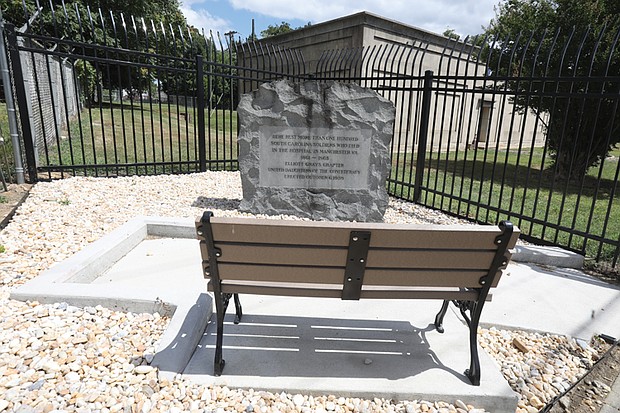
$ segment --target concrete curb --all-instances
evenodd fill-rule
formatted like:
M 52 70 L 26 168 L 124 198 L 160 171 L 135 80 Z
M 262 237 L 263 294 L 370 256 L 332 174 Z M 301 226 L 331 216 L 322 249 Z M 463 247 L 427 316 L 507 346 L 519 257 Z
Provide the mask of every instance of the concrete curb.
M 516 262 L 522 262 L 543 265 L 565 268 L 581 269 L 583 267 L 584 259 L 582 255 L 557 247 L 526 245 L 516 245 L 511 259 Z

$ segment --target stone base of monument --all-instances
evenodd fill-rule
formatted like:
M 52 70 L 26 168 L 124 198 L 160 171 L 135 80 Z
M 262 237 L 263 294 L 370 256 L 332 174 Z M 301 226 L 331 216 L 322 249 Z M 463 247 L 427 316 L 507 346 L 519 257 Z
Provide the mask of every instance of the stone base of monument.
M 142 217 L 131 221 L 30 281 L 11 292 L 11 298 L 49 303 L 63 302 L 79 307 L 96 305 L 133 312 L 158 312 L 172 317 L 152 363 L 159 371 L 160 376 L 170 379 L 179 374 L 193 382 L 289 393 L 367 397 L 382 397 L 398 400 L 461 401 L 495 412 L 515 412 L 516 398 L 497 368 L 483 350 L 480 355 L 482 376 L 480 386 L 472 386 L 462 372 L 469 365 L 468 329 L 454 312 L 449 312 L 444 320 L 445 334 L 437 333 L 431 323 L 442 302 L 411 300 L 367 300 L 356 302 L 329 299 L 295 298 L 241 295 L 244 315 L 241 325 L 232 324 L 234 310 L 230 310 L 224 341 L 225 370 L 221 377 L 213 377 L 214 330 L 212 301 L 202 275 L 200 254 L 193 219 Z

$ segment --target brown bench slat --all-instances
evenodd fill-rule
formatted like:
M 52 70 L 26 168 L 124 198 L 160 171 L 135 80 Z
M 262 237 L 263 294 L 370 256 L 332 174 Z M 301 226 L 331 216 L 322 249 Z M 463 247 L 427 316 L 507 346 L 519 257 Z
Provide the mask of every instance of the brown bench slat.
M 254 264 L 294 265 L 336 266 L 345 266 L 347 257 L 347 248 L 328 248 L 297 246 L 243 245 L 230 245 L 215 243 L 221 250 L 222 254 L 219 262 L 223 263 L 230 262 Z M 494 257 L 494 251 L 470 251 L 454 250 L 449 252 L 450 259 L 446 259 L 447 250 L 440 250 L 418 249 L 414 250 L 402 249 L 369 249 L 367 261 L 367 266 L 377 268 L 420 268 L 443 269 L 488 269 Z
M 344 277 L 344 267 L 281 266 L 219 263 L 219 269 L 220 279 L 224 281 L 237 280 L 256 280 L 274 282 L 291 282 L 339 285 L 341 290 Z M 397 269 L 376 269 L 367 267 L 364 276 L 364 285 L 386 285 L 403 286 L 412 285 L 446 287 L 480 287 L 479 279 L 488 273 L 483 270 L 459 270 Z M 495 277 L 493 284 L 497 284 L 500 277 Z
M 502 232 L 495 226 L 455 225 L 437 226 L 433 228 L 422 225 L 399 225 L 378 223 L 374 224 L 370 223 L 317 222 L 301 221 L 264 220 L 241 218 L 213 217 L 211 221 L 214 239 L 220 242 L 263 243 L 269 244 L 274 242 L 298 245 L 348 246 L 348 230 L 372 230 L 370 247 L 401 248 L 425 248 L 495 250 L 494 238 Z M 518 233 L 514 238 L 518 238 Z
M 244 284 L 240 282 L 233 283 L 222 283 L 222 293 L 233 293 L 263 295 L 294 296 L 298 296 L 324 298 L 340 298 L 342 293 L 342 289 L 338 289 L 333 285 L 312 285 L 296 283 L 250 283 Z M 477 292 L 473 291 L 467 291 L 456 289 L 429 289 L 419 288 L 382 289 L 365 286 L 362 290 L 360 298 L 372 299 L 439 299 L 462 300 L 474 300 L 477 296 Z M 211 285 L 209 284 L 209 291 L 212 291 Z

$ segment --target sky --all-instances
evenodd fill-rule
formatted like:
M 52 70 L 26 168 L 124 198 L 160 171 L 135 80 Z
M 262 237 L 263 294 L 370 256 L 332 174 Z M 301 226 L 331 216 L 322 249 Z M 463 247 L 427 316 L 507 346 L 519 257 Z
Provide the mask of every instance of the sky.
M 287 22 L 294 28 L 310 23 L 316 24 L 362 11 L 367 11 L 406 24 L 441 34 L 449 27 L 462 36 L 479 34 L 495 15 L 494 7 L 500 0 L 323 0 L 181 0 L 181 8 L 190 25 L 222 34 L 232 31 L 238 32 L 235 37 L 247 38 L 251 33 L 251 23 L 254 18 L 256 34 L 260 37 L 260 32 L 269 26 Z

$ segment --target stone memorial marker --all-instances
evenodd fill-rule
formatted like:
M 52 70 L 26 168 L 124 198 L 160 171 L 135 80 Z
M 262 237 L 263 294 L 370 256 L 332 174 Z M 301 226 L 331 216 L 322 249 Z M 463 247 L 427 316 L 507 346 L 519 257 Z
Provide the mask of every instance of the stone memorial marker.
M 388 197 L 385 185 L 391 166 L 389 150 L 393 131 L 395 112 L 393 103 L 374 92 L 354 84 L 307 82 L 299 83 L 282 80 L 261 85 L 258 90 L 242 97 L 237 109 L 240 122 L 239 143 L 239 166 L 242 180 L 243 198 L 240 206 L 241 210 L 258 214 L 288 214 L 322 220 L 341 220 L 371 222 L 381 222 L 388 203 Z

